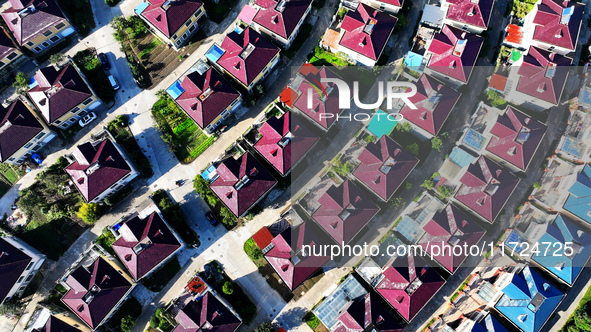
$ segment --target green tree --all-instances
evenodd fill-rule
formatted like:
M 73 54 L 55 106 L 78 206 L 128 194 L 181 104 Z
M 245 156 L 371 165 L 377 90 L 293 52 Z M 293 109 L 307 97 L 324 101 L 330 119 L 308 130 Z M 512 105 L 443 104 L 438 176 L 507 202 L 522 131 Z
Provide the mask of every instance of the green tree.
M 263 253 L 256 243 L 251 237 L 250 239 L 245 242 L 244 246 L 244 250 L 247 254 L 252 260 L 258 260 L 262 258 L 263 257 Z
M 400 124 L 396 125 L 397 130 L 401 132 L 410 132 L 412 128 L 412 125 L 408 122 L 404 122 L 402 123 L 398 123 Z
M 405 187 L 407 190 L 412 188 L 412 183 L 408 182 L 405 182 Z
M 76 214 L 79 217 L 85 222 L 90 224 L 94 223 L 98 220 L 99 216 L 99 208 L 98 204 L 94 203 L 83 203 Z
M 16 88 L 18 94 L 23 94 L 27 91 L 29 79 L 25 73 L 21 72 L 20 72 L 15 75 L 15 80 L 12 85 L 12 86 Z
M 223 285 L 223 290 L 224 294 L 231 295 L 234 291 L 234 286 L 232 282 L 230 281 L 226 281 Z
M 275 332 L 277 328 L 277 327 L 272 324 L 268 322 L 263 322 L 263 323 L 256 328 L 255 328 L 254 332 Z
M 533 186 L 535 189 L 539 189 L 541 186 L 542 185 L 538 182 L 535 182 L 533 185 Z
M 575 324 L 579 330 L 584 331 L 591 331 L 591 302 L 587 302 L 586 304 L 576 310 L 574 316 L 574 320 Z
M 391 203 L 394 208 L 396 208 L 396 209 L 400 207 L 403 201 L 401 197 L 395 197 L 392 199 L 392 203 Z
M 131 331 L 135 324 L 135 322 L 134 318 L 130 315 L 125 315 L 121 320 L 121 322 L 120 327 L 123 332 L 129 332 Z
M 442 149 L 443 144 L 442 140 L 438 137 L 433 137 L 431 140 L 431 144 L 433 149 L 438 152 L 441 152 L 441 147 Z
M 415 156 L 417 156 L 419 153 L 419 147 L 417 143 L 413 143 L 405 147 L 407 151 Z
M 65 57 L 62 53 L 56 53 L 52 55 L 51 54 L 49 61 L 50 59 L 50 63 L 54 65 L 59 63 L 63 61 Z

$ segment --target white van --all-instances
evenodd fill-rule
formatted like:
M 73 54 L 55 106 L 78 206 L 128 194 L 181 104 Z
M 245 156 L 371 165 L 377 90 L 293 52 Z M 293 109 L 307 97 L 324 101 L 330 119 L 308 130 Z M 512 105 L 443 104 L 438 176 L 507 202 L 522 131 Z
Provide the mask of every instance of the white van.
M 116 90 L 120 89 L 120 87 L 117 80 L 116 79 L 113 75 L 111 75 L 107 77 L 113 89 Z

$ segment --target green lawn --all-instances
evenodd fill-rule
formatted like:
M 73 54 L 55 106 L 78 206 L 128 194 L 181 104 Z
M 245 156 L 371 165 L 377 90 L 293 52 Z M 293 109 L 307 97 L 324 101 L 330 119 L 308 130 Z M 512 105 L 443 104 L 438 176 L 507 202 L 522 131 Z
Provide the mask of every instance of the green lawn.
M 94 18 L 91 5 L 89 0 L 57 0 L 58 5 L 64 12 L 73 26 L 76 28 L 78 33 L 83 36 L 87 35 L 91 30 L 95 28 Z
M 318 46 L 316 46 L 313 51 L 308 57 L 310 63 L 316 66 L 323 66 L 321 65 L 344 67 L 349 66 L 349 63 L 345 60 L 325 50 Z
M 115 96 L 115 92 L 112 88 L 98 58 L 92 52 L 87 49 L 87 50 L 80 51 L 74 55 L 73 59 L 74 61 L 90 83 L 96 93 L 101 100 L 106 103 L 109 103 L 113 101 Z
M 0 172 L 3 177 L 9 182 L 12 184 L 16 183 L 25 173 L 21 170 L 19 168 L 8 165 L 9 164 L 0 163 Z
M 143 281 L 143 285 L 150 290 L 154 292 L 159 292 L 165 287 L 168 282 L 172 280 L 177 273 L 181 270 L 181 267 L 176 256 L 175 256 L 163 266 L 153 273 Z
M 116 257 L 116 252 L 112 249 L 112 245 L 116 240 L 114 236 L 110 230 L 105 227 L 102 232 L 100 236 L 94 241 L 112 255 Z
M 160 93 L 160 99 L 156 102 L 152 108 L 152 114 L 161 133 L 162 139 L 168 144 L 170 149 L 174 152 L 178 160 L 186 164 L 191 162 L 211 145 L 215 141 L 215 137 L 206 135 L 197 125 L 195 122 L 182 111 L 175 102 L 164 93 Z
M 314 330 L 320 325 L 320 321 L 316 315 L 311 311 L 309 311 L 304 317 L 303 319 L 306 324 L 313 330 Z

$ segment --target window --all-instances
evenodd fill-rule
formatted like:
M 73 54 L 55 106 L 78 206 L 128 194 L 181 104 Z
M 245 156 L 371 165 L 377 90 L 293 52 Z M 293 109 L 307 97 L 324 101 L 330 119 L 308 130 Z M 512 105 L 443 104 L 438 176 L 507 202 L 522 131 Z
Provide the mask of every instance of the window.
M 50 45 L 47 41 L 46 41 L 42 43 L 42 46 L 47 47 Z
M 32 267 L 34 263 L 32 262 L 30 262 L 27 267 L 26 270 L 30 270 Z
M 68 119 L 70 120 L 68 121 L 73 123 L 77 120 L 75 118 L 71 118 L 72 119 Z
M 81 109 L 78 107 L 73 108 L 70 112 L 72 113 L 75 113 L 79 111 Z
M 25 149 L 29 149 L 33 144 L 34 143 L 27 143 L 24 147 Z
M 83 103 L 83 105 L 87 105 L 91 103 L 92 102 L 92 98 L 90 98 L 86 99 Z
M 195 30 L 196 26 L 195 25 L 191 26 L 188 30 L 189 32 L 193 32 Z
M 17 281 L 17 283 L 21 283 L 24 277 L 23 276 L 19 277 L 19 279 Z
M 63 129 L 67 128 L 68 126 L 67 122 L 65 123 L 60 126 L 59 127 Z
M 64 28 L 66 24 L 62 22 L 61 22 L 54 27 L 58 30 L 59 30 L 63 28 L 63 26 Z
M 182 36 L 182 39 L 184 39 L 188 36 L 187 35 L 185 32 Z
M 50 38 L 50 41 L 54 43 L 58 41 L 60 38 L 59 36 L 52 36 L 54 37 Z
M 36 137 L 35 135 L 35 139 L 38 140 L 42 138 L 45 134 L 44 132 L 40 132 Z
M 43 32 L 43 34 L 46 38 L 47 37 L 53 34 L 54 33 L 50 30 L 46 30 L 48 31 Z
M 55 126 L 56 125 L 59 125 L 62 121 L 61 120 L 58 120 L 54 121 Z
M 201 9 L 199 9 L 194 15 L 195 19 L 196 18 L 201 14 Z
M 34 48 L 35 53 L 36 52 L 40 52 L 42 49 L 42 48 L 38 46 Z
M 9 60 L 12 60 L 16 58 L 19 55 L 15 52 L 13 52 L 7 56 L 8 61 Z
M 32 272 L 26 279 L 25 282 L 29 282 L 33 279 L 34 275 Z
M 4 62 L 0 62 L 0 69 L 3 68 L 6 64 Z
M 178 42 L 177 40 L 175 44 L 178 46 L 181 44 L 181 40 L 178 40 Z
M 185 24 L 186 27 L 189 27 L 192 23 L 192 19 L 189 19 Z
M 172 40 L 176 40 L 178 37 L 175 33 L 171 38 Z
M 15 158 L 13 157 L 10 158 L 6 161 L 11 161 L 9 162 L 14 161 Z
M 30 41 L 25 44 L 30 47 L 31 47 L 35 45 L 32 41 Z

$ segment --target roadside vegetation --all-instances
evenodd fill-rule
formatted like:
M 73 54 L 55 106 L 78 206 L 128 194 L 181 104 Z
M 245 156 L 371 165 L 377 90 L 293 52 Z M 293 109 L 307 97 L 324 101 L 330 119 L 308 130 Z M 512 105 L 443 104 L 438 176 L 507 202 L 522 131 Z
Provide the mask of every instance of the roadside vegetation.
M 153 171 L 149 161 L 142 151 L 130 130 L 128 126 L 128 119 L 127 115 L 119 115 L 115 120 L 108 123 L 107 127 L 112 136 L 115 138 L 116 142 L 122 146 L 130 157 L 132 158 L 135 164 L 144 177 L 148 178 L 153 175 Z
M 221 201 L 214 192 L 210 189 L 209 184 L 199 173 L 194 180 L 194 188 L 196 192 L 208 205 L 215 215 L 220 217 L 222 219 L 218 221 L 220 221 L 225 228 L 229 230 L 235 227 L 237 223 L 236 220 L 238 219 L 234 215 Z
M 565 324 L 560 330 L 560 332 L 586 332 L 591 331 L 591 287 L 586 290 L 586 291 L 577 308 L 570 316 Z
M 195 231 L 192 230 L 187 223 L 186 218 L 179 204 L 173 202 L 166 191 L 161 189 L 156 191 L 152 195 L 152 199 L 159 207 L 165 220 L 171 227 L 175 229 L 184 242 L 191 246 L 200 246 L 199 238 Z
M 106 103 L 110 103 L 114 100 L 115 92 L 112 88 L 108 80 L 107 75 L 101 65 L 100 61 L 96 56 L 96 49 L 87 49 L 78 52 L 74 55 L 73 60 L 89 82 L 100 99 Z
M 128 64 L 134 78 L 142 88 L 149 88 L 152 84 L 151 79 L 146 69 L 141 63 L 139 55 L 134 48 L 138 46 L 141 40 L 149 34 L 148 28 L 143 20 L 137 16 L 132 16 L 128 18 L 121 16 L 112 19 L 111 24 L 115 31 L 114 38 L 121 43 L 122 49 L 126 56 Z M 154 36 L 152 42 L 156 39 Z

